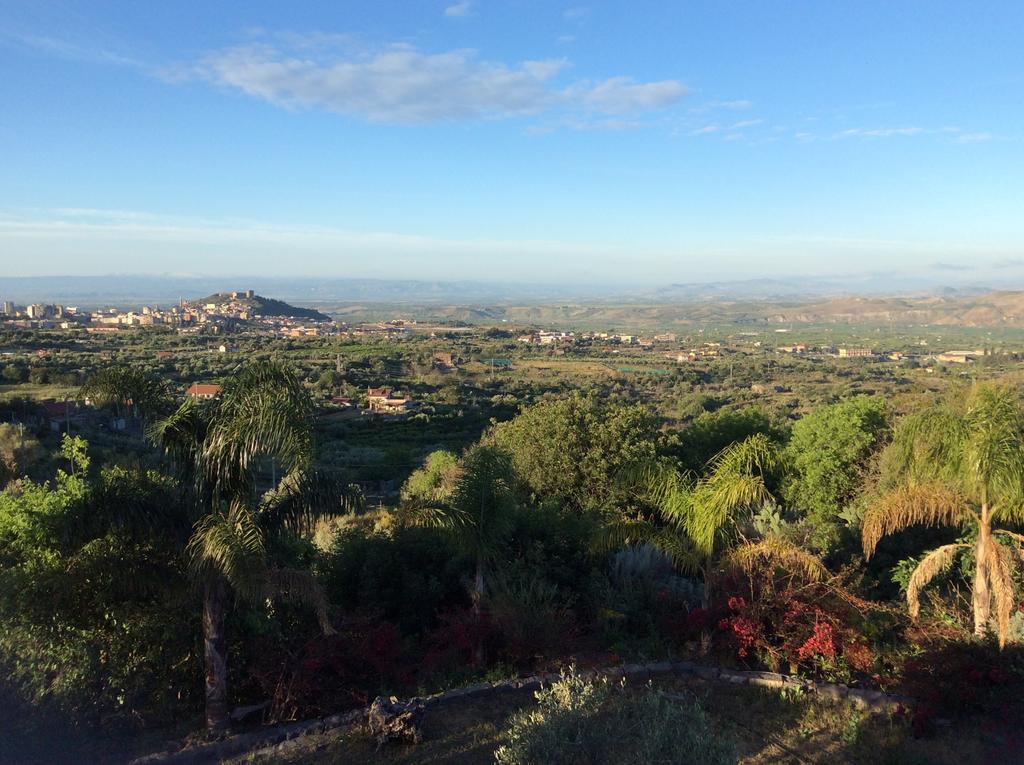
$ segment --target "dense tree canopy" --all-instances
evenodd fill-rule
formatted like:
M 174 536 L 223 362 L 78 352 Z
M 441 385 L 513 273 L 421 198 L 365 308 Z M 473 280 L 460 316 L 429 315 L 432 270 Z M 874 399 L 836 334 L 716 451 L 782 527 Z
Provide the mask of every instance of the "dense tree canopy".
M 815 528 L 815 538 L 820 547 L 828 547 L 838 516 L 857 493 L 865 463 L 886 432 L 887 424 L 884 401 L 877 398 L 859 396 L 817 409 L 794 424 L 790 441 L 784 453 L 788 475 L 782 486 L 782 496 L 791 510 L 806 518 Z
M 528 408 L 512 421 L 497 425 L 489 438 L 509 454 L 519 479 L 534 496 L 558 501 L 573 509 L 595 508 L 605 503 L 614 489 L 616 473 L 630 463 L 652 459 L 656 454 L 658 438 L 656 423 L 649 410 L 640 405 L 608 404 L 576 393 L 564 398 L 545 401 Z

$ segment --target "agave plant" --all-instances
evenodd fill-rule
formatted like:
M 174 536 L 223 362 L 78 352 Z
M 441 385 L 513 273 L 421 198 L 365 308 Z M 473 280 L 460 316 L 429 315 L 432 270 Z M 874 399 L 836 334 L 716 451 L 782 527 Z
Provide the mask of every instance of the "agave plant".
M 961 554 L 974 551 L 973 598 L 974 633 L 981 637 L 988 631 L 994 605 L 1000 647 L 1005 643 L 1014 603 L 1013 571 L 1024 559 L 1024 536 L 1006 527 L 1024 520 L 1024 418 L 1017 396 L 1006 388 L 978 384 L 959 408 L 947 405 L 933 406 L 904 419 L 882 458 L 895 483 L 889 492 L 866 511 L 862 524 L 862 542 L 866 558 L 873 554 L 882 538 L 915 525 L 956 527 L 976 533 L 976 543 L 956 542 L 933 549 L 919 563 L 908 581 L 907 600 L 912 618 L 919 615 L 921 590 L 939 574 L 948 570 Z

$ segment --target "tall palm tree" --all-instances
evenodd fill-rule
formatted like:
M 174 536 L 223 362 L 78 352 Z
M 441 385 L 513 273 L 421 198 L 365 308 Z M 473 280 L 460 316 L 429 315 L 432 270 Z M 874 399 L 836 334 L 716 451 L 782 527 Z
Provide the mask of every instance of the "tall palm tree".
M 911 617 L 919 615 L 921 590 L 939 574 L 949 569 L 960 555 L 973 550 L 974 564 L 972 603 L 975 635 L 984 636 L 988 630 L 994 601 L 1000 647 L 1005 643 L 1014 597 L 1012 570 L 1022 561 L 1024 536 L 995 524 L 1015 524 L 1024 519 L 1024 420 L 1018 396 L 1006 388 L 978 384 L 960 407 L 945 405 L 931 407 L 904 418 L 882 460 L 892 484 L 882 498 L 866 511 L 862 524 L 862 540 L 865 556 L 870 558 L 882 538 L 914 525 L 958 527 L 977 536 L 973 543 L 961 542 L 944 545 L 926 554 L 912 574 L 906 593 Z
M 257 603 L 276 595 L 302 600 L 315 608 L 324 631 L 330 631 L 323 594 L 307 572 L 272 567 L 266 550 L 269 536 L 308 530 L 315 519 L 351 509 L 354 496 L 339 491 L 330 481 L 312 471 L 313 443 L 313 403 L 298 379 L 285 366 L 272 362 L 253 362 L 226 383 L 219 398 L 208 401 L 188 398 L 176 411 L 151 427 L 151 435 L 172 457 L 176 470 L 192 487 L 198 518 L 187 546 L 190 570 L 202 592 L 206 709 L 206 724 L 215 731 L 228 725 L 226 617 L 229 589 L 242 599 Z M 268 491 L 259 491 L 260 466 L 268 456 L 285 470 L 282 480 Z
M 618 519 L 607 525 L 605 543 L 613 545 L 651 543 L 673 558 L 676 565 L 693 570 L 703 569 L 710 558 L 738 535 L 743 517 L 773 499 L 765 479 L 778 467 L 780 456 L 778 445 L 764 434 L 754 434 L 725 448 L 710 460 L 705 476 L 696 478 L 663 463 L 635 466 L 623 473 L 623 482 L 634 489 L 645 506 L 653 508 L 654 513 Z
M 474 613 L 480 615 L 485 589 L 485 574 L 487 568 L 499 554 L 513 523 L 512 514 L 515 508 L 514 491 L 514 472 L 510 457 L 500 448 L 489 445 L 477 445 L 470 448 L 460 461 L 458 478 L 449 499 L 429 507 L 416 508 L 414 512 L 419 522 L 447 530 L 459 548 L 475 561 L 475 574 L 471 590 Z

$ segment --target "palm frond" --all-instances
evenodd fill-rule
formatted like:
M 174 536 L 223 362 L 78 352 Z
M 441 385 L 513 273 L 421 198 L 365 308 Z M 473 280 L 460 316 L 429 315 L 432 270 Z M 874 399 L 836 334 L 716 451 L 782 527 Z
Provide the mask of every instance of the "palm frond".
M 320 471 L 297 469 L 285 474 L 276 488 L 263 495 L 256 513 L 256 520 L 266 533 L 283 529 L 296 533 L 305 534 L 312 533 L 317 522 L 322 519 L 357 513 L 364 509 L 365 503 L 362 493 L 357 485 L 344 485 L 332 474 Z
M 245 599 L 256 603 L 265 595 L 265 551 L 262 533 L 251 512 L 241 504 L 233 504 L 226 513 L 213 512 L 204 516 L 198 521 L 187 547 L 190 573 L 199 581 L 210 575 L 221 575 Z
M 708 556 L 712 553 L 717 539 L 729 520 L 741 511 L 760 506 L 773 499 L 761 476 L 740 473 L 728 474 L 717 472 L 708 479 L 701 482 L 694 491 L 689 509 L 685 516 L 684 527 L 698 548 Z
M 197 460 L 212 416 L 212 403 L 189 397 L 175 411 L 151 424 L 147 434 L 152 441 L 160 446 L 171 456 L 180 472 L 195 476 Z
M 915 525 L 940 526 L 948 525 L 963 526 L 975 519 L 963 494 L 957 489 L 946 484 L 932 483 L 928 484 L 909 484 L 892 491 L 867 510 L 862 520 L 862 541 L 865 557 L 870 558 L 883 537 Z
M 970 397 L 966 417 L 970 432 L 964 451 L 966 473 L 973 489 L 989 503 L 1005 509 L 1019 508 L 1024 500 L 1024 424 L 1017 395 L 1007 387 L 988 385 L 977 385 Z
M 700 570 L 702 557 L 685 534 L 672 527 L 667 527 L 644 519 L 616 516 L 601 524 L 594 538 L 594 548 L 599 552 L 606 552 L 632 546 L 649 545 L 659 550 L 667 556 L 676 568 L 692 572 Z
M 765 478 L 779 467 L 780 452 L 777 444 L 763 433 L 757 433 L 722 450 L 709 463 L 710 473 L 699 481 L 691 493 L 680 501 L 679 512 L 684 527 L 698 549 L 705 555 L 711 554 L 728 521 L 734 520 L 737 514 L 762 505 L 773 498 L 766 485 Z
M 893 440 L 882 455 L 883 474 L 893 483 L 915 482 L 922 483 L 941 482 L 957 484 L 962 480 L 964 447 L 969 436 L 969 425 L 960 413 L 945 405 L 932 405 L 905 417 L 901 420 L 895 431 Z
M 308 467 L 312 457 L 312 427 L 313 405 L 308 393 L 291 370 L 277 362 L 262 361 L 249 364 L 225 385 L 217 404 L 200 456 L 207 479 L 218 492 L 229 496 L 246 491 L 251 484 L 251 473 L 257 457 L 268 456 L 280 462 L 285 471 Z
M 327 635 L 336 633 L 330 622 L 328 611 L 329 604 L 321 586 L 309 572 L 290 568 L 273 568 L 266 571 L 266 577 L 270 596 L 287 599 L 307 606 L 314 610 L 323 633 Z
M 708 467 L 711 474 L 755 474 L 764 476 L 776 470 L 780 463 L 781 453 L 777 443 L 764 433 L 756 433 L 741 441 L 731 444 L 723 449 L 710 460 Z
M 1024 535 L 1004 529 L 997 529 L 992 534 L 1004 537 L 1013 542 L 1014 544 L 1008 546 L 1018 557 L 1024 563 Z
M 924 557 L 913 571 L 908 583 L 907 592 L 907 599 L 910 616 L 915 619 L 918 617 L 920 609 L 920 594 L 924 587 L 937 576 L 950 568 L 960 550 L 971 548 L 969 544 L 956 543 L 942 546 L 930 552 Z
M 772 533 L 760 540 L 739 545 L 727 555 L 726 563 L 735 565 L 749 574 L 760 564 L 770 564 L 796 575 L 810 582 L 819 582 L 828 577 L 828 571 L 820 558 L 804 550 L 797 545 Z
M 989 537 L 986 546 L 986 557 L 988 561 L 988 568 L 989 580 L 994 598 L 998 629 L 998 639 L 1000 648 L 1004 647 L 1009 631 L 1009 624 L 1014 604 L 1014 584 L 1012 574 L 1013 562 L 1009 551 L 993 537 Z

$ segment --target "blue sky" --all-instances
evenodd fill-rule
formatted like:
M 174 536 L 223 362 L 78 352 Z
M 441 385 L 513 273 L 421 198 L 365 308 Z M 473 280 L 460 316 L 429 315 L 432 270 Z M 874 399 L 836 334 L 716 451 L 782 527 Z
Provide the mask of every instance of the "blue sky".
M 84 3 L 0 0 L 0 266 L 5 276 L 108 273 L 241 274 L 647 283 L 794 275 L 931 272 L 966 273 L 997 281 L 1024 278 L 1024 2 L 674 2 L 572 3 L 472 0 L 293 3 L 265 2 Z

